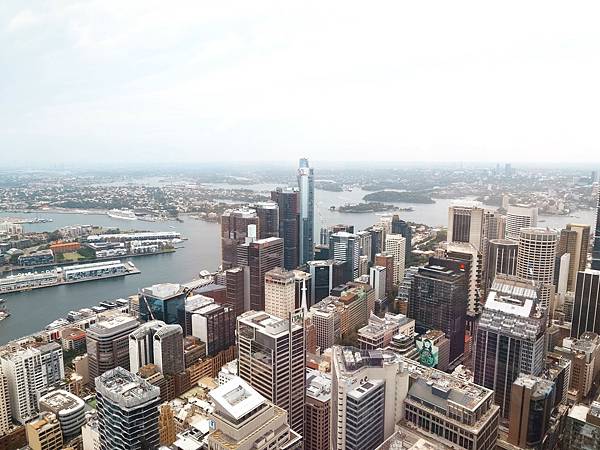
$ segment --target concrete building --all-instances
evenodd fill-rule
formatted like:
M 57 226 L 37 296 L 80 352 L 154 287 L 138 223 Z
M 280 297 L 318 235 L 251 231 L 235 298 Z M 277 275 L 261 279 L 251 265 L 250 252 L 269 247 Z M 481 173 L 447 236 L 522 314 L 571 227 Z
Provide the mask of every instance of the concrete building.
M 552 306 L 551 302 L 554 292 L 554 281 L 555 259 L 556 250 L 558 239 L 558 233 L 554 230 L 543 228 L 520 228 L 517 261 L 517 276 L 523 279 L 529 280 L 540 283 L 540 304 L 550 312 L 552 311 Z
M 331 377 L 327 374 L 311 369 L 307 369 L 306 376 L 306 393 L 305 418 L 303 438 L 304 446 L 304 450 L 319 450 L 328 448 L 331 426 L 330 416 L 331 414 Z
M 403 279 L 404 275 L 406 248 L 406 240 L 401 234 L 387 234 L 386 236 L 385 243 L 386 253 L 393 255 L 394 261 L 393 281 L 394 285 L 398 285 Z
M 496 405 L 500 405 L 500 414 L 504 419 L 509 417 L 512 384 L 521 373 L 539 376 L 544 369 L 546 348 L 545 343 L 545 334 L 547 319 L 545 310 L 539 303 L 539 288 L 529 282 L 499 274 L 492 286 L 478 323 L 474 355 L 474 382 L 494 391 Z
M 600 337 L 596 333 L 588 332 L 584 332 L 578 339 L 572 338 L 567 338 L 563 340 L 562 346 L 555 347 L 554 352 L 562 356 L 571 361 L 571 373 L 569 383 L 569 396 L 575 401 L 580 401 L 587 397 L 592 390 L 594 381 L 600 372 Z
M 568 273 L 568 278 L 567 289 L 572 292 L 575 288 L 575 283 L 578 271 L 585 271 L 587 263 L 588 249 L 590 241 L 590 225 L 578 224 L 568 224 L 564 230 L 561 230 L 557 251 L 557 256 L 561 256 L 566 253 L 570 253 L 570 261 Z
M 183 332 L 181 326 L 177 324 L 171 325 L 167 325 L 161 321 L 155 320 L 143 324 L 129 335 L 129 349 L 130 369 L 132 373 L 138 373 L 139 369 L 148 364 L 155 364 L 163 375 L 173 375 L 181 372 L 185 369 L 184 364 L 183 337 Z
M 305 339 L 302 319 L 292 321 L 281 319 L 263 312 L 250 311 L 238 317 L 237 325 L 239 376 L 255 388 L 263 396 L 288 412 L 290 425 L 298 434 L 303 432 L 305 389 Z
M 10 409 L 13 420 L 24 424 L 38 415 L 38 398 L 47 392 L 51 386 L 64 379 L 64 368 L 62 358 L 62 349 L 58 344 L 54 343 L 36 348 L 32 347 L 3 355 L 1 359 L 3 373 L 6 377 L 11 405 Z
M 345 308 L 343 304 L 335 297 L 327 297 L 310 308 L 310 316 L 316 331 L 316 343 L 321 351 L 331 347 L 341 337 L 342 331 L 342 321 L 344 320 Z
M 9 389 L 8 380 L 0 365 L 0 436 L 4 436 L 10 431 L 12 427 L 11 420 L 11 407 L 9 393 Z
M 467 274 L 468 282 L 468 299 L 467 312 L 472 315 L 477 315 L 480 311 L 482 301 L 481 296 L 483 290 L 482 281 L 482 255 L 471 243 L 453 242 L 446 243 L 446 258 L 459 261 L 464 263 Z
M 294 272 L 283 269 L 279 267 L 269 271 L 265 275 L 265 312 L 283 319 L 287 319 L 290 313 L 296 311 L 296 285 Z
M 375 256 L 375 266 L 385 267 L 386 271 L 386 282 L 385 291 L 387 297 L 391 296 L 392 291 L 394 282 L 393 277 L 394 270 L 395 264 L 393 255 L 386 253 L 377 253 Z
M 86 421 L 82 428 L 82 438 L 83 450 L 100 450 L 100 437 L 98 427 L 98 418 L 96 413 L 86 415 Z
M 226 281 L 226 295 L 227 303 L 233 306 L 236 317 L 241 314 L 249 308 L 250 302 L 249 272 L 242 267 L 235 267 L 225 271 Z M 246 273 L 248 273 L 248 277 L 246 277 Z
M 26 426 L 26 432 L 28 445 L 33 450 L 59 450 L 63 448 L 63 436 L 61 432 L 59 421 L 54 414 L 46 412 L 40 415 L 40 417 L 33 421 L 29 422 Z
M 375 298 L 378 300 L 386 298 L 386 276 L 387 278 L 386 268 L 382 266 L 374 266 L 370 268 L 370 272 L 369 281 L 375 292 Z
M 505 238 L 508 239 L 518 241 L 520 237 L 520 230 L 523 228 L 537 227 L 538 212 L 537 207 L 517 206 L 511 206 L 508 207 L 506 219 L 506 231 Z
M 211 416 L 213 427 L 208 437 L 208 450 L 227 450 L 231 449 L 246 450 L 260 449 L 287 450 L 302 450 L 302 436 L 290 429 L 287 420 L 287 412 L 268 401 L 254 388 L 239 377 L 233 379 L 211 391 L 209 395 L 215 406 L 214 411 Z
M 358 340 L 361 350 L 368 350 L 383 349 L 390 345 L 393 337 L 399 333 L 412 336 L 415 331 L 415 321 L 401 314 L 396 314 L 387 313 L 381 318 L 371 313 L 368 324 L 358 330 Z
M 160 401 L 160 389 L 152 385 L 121 367 L 117 367 L 99 376 L 95 381 L 97 403 L 98 423 L 101 450 L 139 450 L 159 447 L 158 408 Z
M 405 398 L 408 385 L 408 373 L 398 375 L 400 363 L 393 359 L 385 360 L 381 351 L 364 351 L 351 347 L 333 346 L 331 357 L 332 364 L 331 377 L 331 428 L 329 449 L 342 450 L 373 450 L 394 433 L 395 425 L 402 417 L 402 403 Z
M 202 302 L 195 307 L 191 307 L 190 315 L 192 324 L 192 335 L 202 341 L 205 345 L 205 355 L 211 357 L 216 355 L 220 352 L 229 348 L 235 344 L 235 335 L 236 317 L 234 308 L 226 304 L 219 304 L 205 297 Z
M 592 332 L 600 334 L 600 270 L 587 270 L 578 272 L 576 280 L 575 293 L 573 303 L 571 337 L 578 338 L 586 331 Z
M 494 403 L 494 395 L 493 391 L 468 381 L 431 368 L 407 361 L 409 376 L 409 385 L 404 404 L 404 419 L 444 448 L 457 448 L 473 450 L 495 450 L 498 433 L 499 409 Z
M 391 234 L 398 234 L 402 235 L 405 239 L 405 251 L 406 249 L 405 258 L 405 265 L 407 265 L 410 260 L 412 245 L 412 229 L 410 225 L 405 221 L 400 219 L 399 215 L 393 215 L 391 225 Z
M 582 404 L 575 404 L 569 412 L 565 422 L 565 428 L 562 441 L 562 450 L 595 450 L 600 448 L 600 397 L 587 406 Z
M 511 392 L 508 441 L 512 445 L 523 449 L 536 448 L 541 445 L 547 433 L 555 400 L 555 382 L 530 375 L 522 374 L 514 381 Z
M 72 438 L 81 434 L 81 428 L 85 422 L 85 404 L 83 400 L 77 396 L 69 392 L 62 390 L 54 390 L 43 396 L 39 400 L 39 410 L 53 413 L 58 419 L 60 425 L 60 429 L 63 435 L 63 439 L 66 443 Z
M 484 271 L 484 279 L 485 293 L 487 293 L 497 274 L 512 275 L 516 275 L 518 242 L 505 239 L 491 239 L 488 244 L 486 267 Z
M 114 316 L 109 319 L 101 320 L 87 330 L 86 347 L 87 347 L 89 370 L 89 377 L 91 381 L 105 372 L 118 366 L 129 369 L 129 334 L 139 326 L 138 321 L 129 316 L 123 315 L 121 316 Z
M 478 252 L 482 252 L 484 237 L 484 218 L 485 212 L 480 202 L 462 202 L 448 207 L 448 242 L 467 243 L 473 245 Z

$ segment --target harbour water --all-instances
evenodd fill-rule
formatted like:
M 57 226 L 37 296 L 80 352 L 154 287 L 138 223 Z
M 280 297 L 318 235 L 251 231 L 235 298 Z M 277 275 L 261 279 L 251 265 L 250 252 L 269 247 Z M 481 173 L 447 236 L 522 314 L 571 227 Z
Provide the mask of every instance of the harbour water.
M 57 318 L 66 316 L 69 311 L 97 305 L 100 301 L 126 297 L 137 292 L 140 288 L 163 282 L 183 283 L 197 277 L 201 270 L 216 270 L 219 264 L 220 253 L 219 224 L 195 220 L 188 218 L 182 223 L 174 221 L 164 222 L 145 222 L 114 219 L 103 214 L 19 213 L 0 213 L 0 217 L 34 217 L 53 219 L 51 223 L 25 224 L 25 231 L 51 231 L 67 225 L 90 224 L 107 227 L 118 227 L 122 230 L 178 231 L 188 239 L 175 253 L 137 257 L 133 261 L 142 274 L 112 279 L 96 280 L 77 284 L 3 295 L 11 317 L 0 322 L 0 345 L 12 339 L 38 331 Z M 357 214 L 351 213 L 346 214 L 330 211 L 329 207 L 360 202 L 365 192 L 355 188 L 352 192 L 315 191 L 315 232 L 317 240 L 320 227 L 340 223 L 353 224 L 357 230 L 366 228 L 379 220 L 379 215 L 374 213 Z M 447 225 L 447 208 L 454 200 L 443 199 L 433 204 L 397 204 L 402 207 L 412 206 L 415 211 L 398 213 L 405 220 L 436 226 Z M 562 227 L 568 223 L 581 223 L 595 225 L 595 212 L 590 210 L 576 212 L 572 217 L 555 216 L 542 218 L 541 226 Z M 265 184 L 244 187 L 266 192 L 277 186 Z

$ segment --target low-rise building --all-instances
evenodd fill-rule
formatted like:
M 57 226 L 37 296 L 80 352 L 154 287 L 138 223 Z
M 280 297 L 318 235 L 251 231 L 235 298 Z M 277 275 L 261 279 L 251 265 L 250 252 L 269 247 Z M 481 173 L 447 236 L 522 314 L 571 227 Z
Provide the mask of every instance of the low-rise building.
M 388 346 L 394 336 L 400 333 L 413 336 L 415 327 L 415 321 L 406 317 L 405 315 L 387 313 L 381 318 L 371 313 L 368 324 L 358 330 L 358 341 L 361 349 L 367 350 L 374 349 L 382 349 Z

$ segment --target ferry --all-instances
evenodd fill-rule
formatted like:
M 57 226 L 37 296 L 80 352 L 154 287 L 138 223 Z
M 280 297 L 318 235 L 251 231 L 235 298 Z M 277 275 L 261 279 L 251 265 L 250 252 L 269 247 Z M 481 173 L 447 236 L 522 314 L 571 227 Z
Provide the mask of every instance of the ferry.
M 10 312 L 8 310 L 5 305 L 5 300 L 0 298 L 0 321 L 1 321 L 9 317 L 10 316 Z
M 110 301 L 101 301 L 99 304 L 99 306 L 104 307 L 108 309 L 111 309 L 117 307 L 117 303 Z
M 124 220 L 135 220 L 138 218 L 137 217 L 133 211 L 125 209 L 120 210 L 118 209 L 112 209 L 107 212 L 108 216 L 112 218 Z

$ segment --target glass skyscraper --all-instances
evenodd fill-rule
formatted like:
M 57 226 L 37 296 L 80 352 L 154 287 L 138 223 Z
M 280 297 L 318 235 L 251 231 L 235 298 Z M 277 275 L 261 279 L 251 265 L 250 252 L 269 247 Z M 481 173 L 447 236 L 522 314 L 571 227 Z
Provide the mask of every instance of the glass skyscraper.
M 600 194 L 598 200 L 597 213 L 595 234 L 594 243 L 592 253 L 592 259 L 591 268 L 595 270 L 600 270 Z
M 300 193 L 300 205 L 299 250 L 299 262 L 301 266 L 314 259 L 314 174 L 313 170 L 309 165 L 308 159 L 302 158 L 299 163 L 298 176 L 298 182 Z

